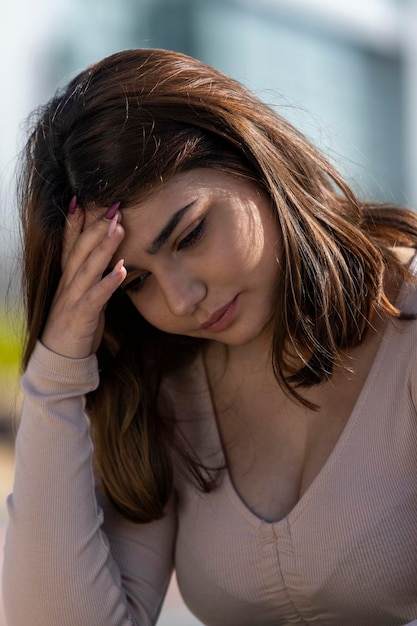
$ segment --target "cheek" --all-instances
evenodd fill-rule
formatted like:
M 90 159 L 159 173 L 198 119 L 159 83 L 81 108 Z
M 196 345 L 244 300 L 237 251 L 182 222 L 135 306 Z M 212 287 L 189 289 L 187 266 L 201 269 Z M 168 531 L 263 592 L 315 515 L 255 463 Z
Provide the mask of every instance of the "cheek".
M 229 268 L 242 274 L 249 274 L 261 270 L 262 272 L 270 270 L 271 259 L 275 257 L 274 251 L 265 239 L 264 235 L 262 231 L 241 233 L 240 238 L 229 243 L 226 262 L 228 262 Z
M 252 271 L 263 264 L 264 258 L 268 254 L 270 246 L 270 235 L 263 222 L 260 212 L 254 209 L 238 216 L 231 230 L 232 234 L 232 238 L 230 238 L 230 233 L 223 243 L 231 262 L 239 266 L 242 271 Z M 267 225 L 272 226 L 272 224 Z
M 143 293 L 129 295 L 130 298 L 133 304 L 143 318 L 152 325 L 162 330 L 166 330 L 169 319 L 168 311 L 161 293 L 156 290 L 157 289 L 145 289 Z

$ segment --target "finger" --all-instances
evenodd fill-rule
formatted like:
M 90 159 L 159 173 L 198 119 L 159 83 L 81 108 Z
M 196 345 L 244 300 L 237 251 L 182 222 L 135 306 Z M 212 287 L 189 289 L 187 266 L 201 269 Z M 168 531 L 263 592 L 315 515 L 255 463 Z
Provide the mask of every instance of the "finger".
M 61 284 L 56 292 L 42 337 L 45 345 L 58 353 L 77 358 L 90 354 L 91 346 L 99 333 L 98 327 L 108 301 L 114 292 L 122 283 L 126 277 L 127 273 L 122 258 L 114 267 L 112 271 L 91 288 L 83 293 L 75 293 L 73 289 L 67 289 Z
M 117 216 L 106 227 L 104 234 L 100 232 L 98 242 L 96 235 L 94 238 L 95 245 L 88 249 L 88 253 L 84 255 L 85 250 L 74 252 L 68 260 L 66 272 L 63 278 L 64 282 L 64 288 L 74 290 L 74 293 L 83 294 L 102 279 L 104 273 L 107 274 L 109 266 L 124 236 L 124 229 L 117 221 Z M 76 243 L 74 248 L 84 248 L 81 238 Z
M 92 276 L 101 276 L 104 271 L 108 266 L 112 258 L 124 235 L 124 230 L 119 224 L 121 217 L 120 212 L 116 212 L 111 221 L 105 216 L 92 222 L 81 232 L 74 230 L 72 234 L 68 234 L 68 251 L 65 263 L 65 282 L 68 283 L 72 281 L 77 273 L 81 270 L 84 272 L 87 268 L 90 273 L 92 268 L 96 268 Z M 85 218 L 83 222 L 85 226 Z
M 106 274 L 102 279 L 95 284 L 79 299 L 79 303 L 82 309 L 90 312 L 93 316 L 96 315 L 106 307 L 108 301 L 115 291 L 123 282 L 127 275 L 127 271 L 124 265 L 124 260 L 120 259 L 116 264 L 110 273 Z
M 84 221 L 84 212 L 81 207 L 77 203 L 77 197 L 74 195 L 70 202 L 66 220 L 66 223 L 64 231 L 61 264 L 62 271 L 64 271 L 70 254 L 83 229 Z

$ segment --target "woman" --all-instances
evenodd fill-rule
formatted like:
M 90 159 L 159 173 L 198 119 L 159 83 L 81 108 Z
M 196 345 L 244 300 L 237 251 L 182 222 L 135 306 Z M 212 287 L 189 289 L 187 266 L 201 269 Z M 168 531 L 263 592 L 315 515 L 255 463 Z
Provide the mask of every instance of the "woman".
M 24 236 L 24 275 L 28 329 L 22 385 L 26 397 L 17 442 L 16 475 L 5 554 L 5 606 L 9 626 L 155 624 L 173 568 L 186 603 L 204 624 L 224 626 L 306 624 L 382 626 L 417 622 L 417 482 L 416 273 L 417 217 L 403 209 L 360 202 L 335 170 L 298 132 L 234 81 L 198 61 L 176 53 L 158 50 L 132 50 L 115 54 L 83 72 L 41 110 L 28 144 L 21 188 Z

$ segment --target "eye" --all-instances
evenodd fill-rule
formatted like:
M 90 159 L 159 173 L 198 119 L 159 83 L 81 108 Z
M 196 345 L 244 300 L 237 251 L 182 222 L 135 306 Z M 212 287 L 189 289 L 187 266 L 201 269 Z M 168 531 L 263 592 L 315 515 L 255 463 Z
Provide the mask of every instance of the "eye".
M 145 273 L 140 275 L 128 282 L 124 285 L 122 285 L 121 289 L 126 292 L 137 292 L 141 290 L 145 283 L 149 275 L 149 273 Z
M 191 232 L 189 232 L 179 243 L 177 247 L 178 251 L 182 249 L 190 247 L 196 244 L 200 240 L 203 235 L 205 231 L 206 225 L 206 221 L 204 217 Z

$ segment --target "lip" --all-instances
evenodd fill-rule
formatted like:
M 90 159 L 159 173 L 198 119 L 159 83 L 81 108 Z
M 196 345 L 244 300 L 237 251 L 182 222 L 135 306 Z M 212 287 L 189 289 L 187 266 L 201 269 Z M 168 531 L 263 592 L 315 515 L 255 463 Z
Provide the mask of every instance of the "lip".
M 207 321 L 200 326 L 200 329 L 204 330 L 208 330 L 212 332 L 220 332 L 226 329 L 235 319 L 238 307 L 238 296 L 237 296 L 227 304 L 216 311 L 209 317 Z

